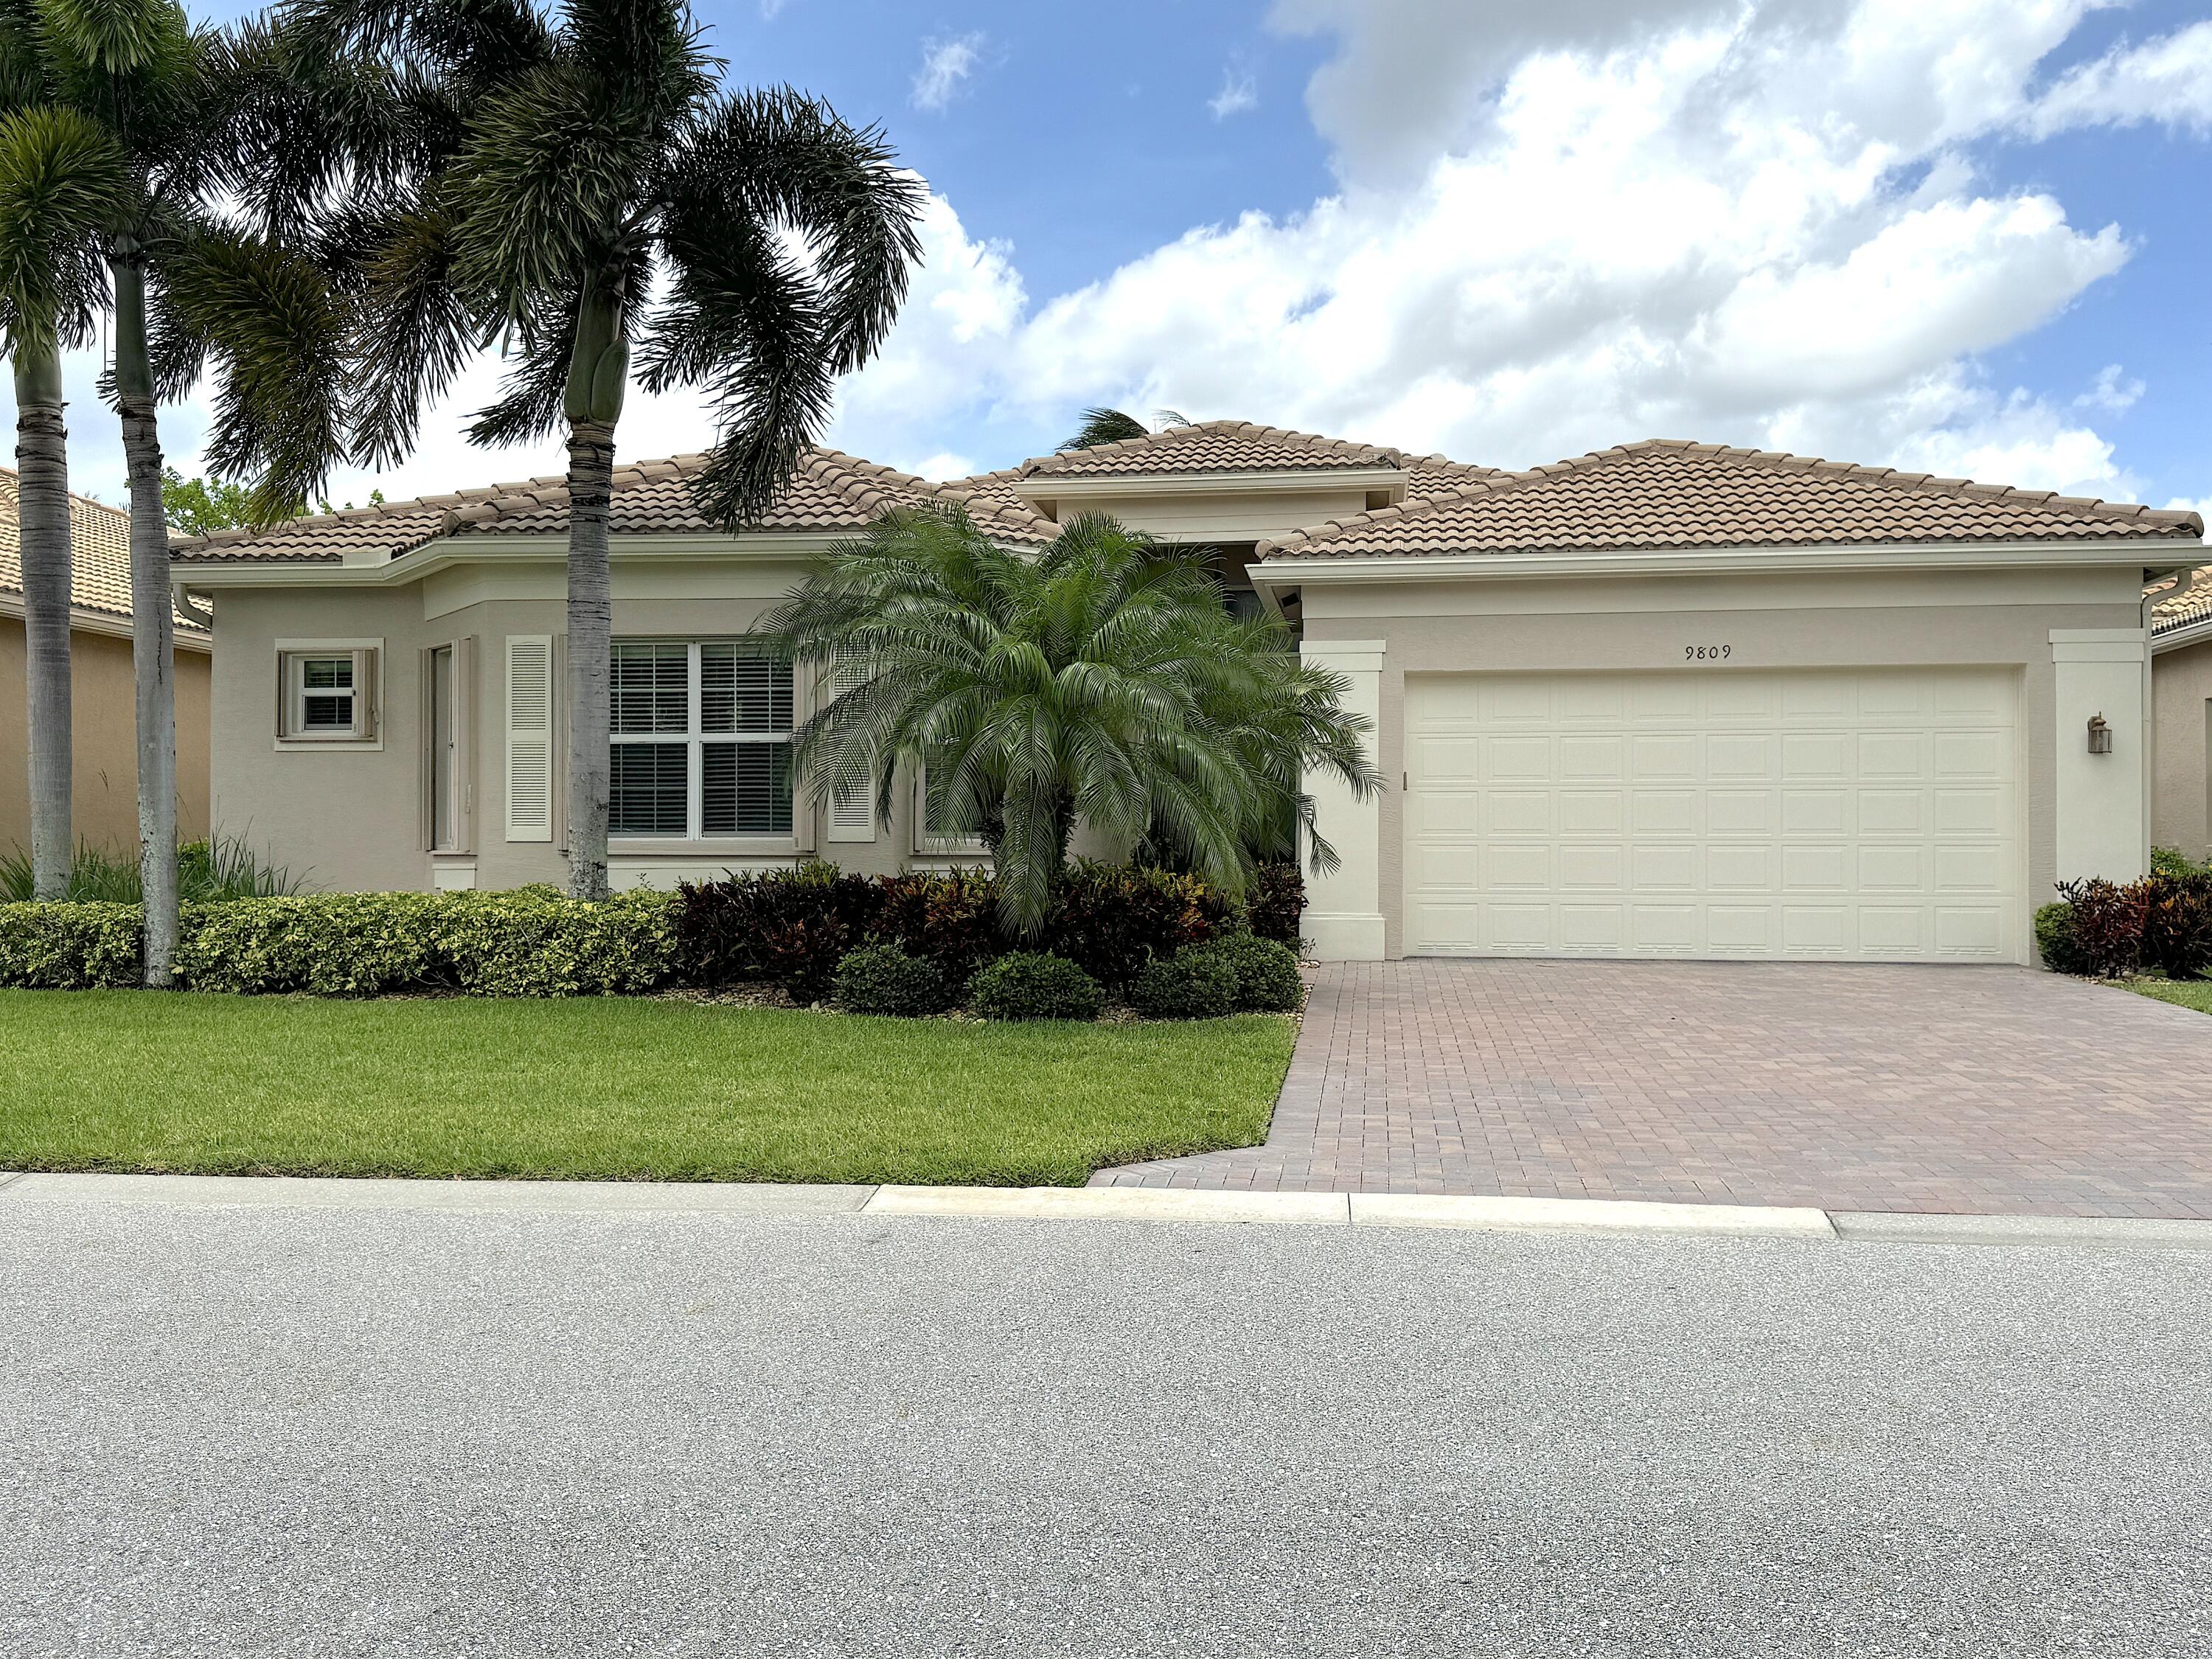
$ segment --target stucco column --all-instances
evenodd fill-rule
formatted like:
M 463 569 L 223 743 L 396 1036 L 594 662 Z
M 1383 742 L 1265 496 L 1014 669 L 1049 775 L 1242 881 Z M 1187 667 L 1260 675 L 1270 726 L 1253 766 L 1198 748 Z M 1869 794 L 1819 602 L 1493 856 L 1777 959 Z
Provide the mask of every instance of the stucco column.
M 1381 836 L 1380 798 L 1373 793 L 1362 802 L 1335 777 L 1309 772 L 1304 783 L 1314 800 L 1316 829 L 1342 860 L 1334 872 L 1317 877 L 1308 868 L 1308 902 L 1302 927 L 1318 959 L 1325 961 L 1382 960 L 1386 933 L 1379 903 Z M 1375 759 L 1379 735 L 1383 641 L 1308 641 L 1301 646 L 1304 660 L 1343 675 L 1350 683 L 1341 702 L 1345 710 L 1370 720 L 1369 757 Z
M 2052 629 L 2050 634 L 2055 676 L 2056 771 L 2055 867 L 2059 881 L 2100 877 L 2123 883 L 2142 876 L 2148 865 L 2147 793 L 2148 638 L 2145 629 Z M 2110 752 L 2094 753 L 2090 750 L 2089 721 L 2100 715 L 2110 731 Z

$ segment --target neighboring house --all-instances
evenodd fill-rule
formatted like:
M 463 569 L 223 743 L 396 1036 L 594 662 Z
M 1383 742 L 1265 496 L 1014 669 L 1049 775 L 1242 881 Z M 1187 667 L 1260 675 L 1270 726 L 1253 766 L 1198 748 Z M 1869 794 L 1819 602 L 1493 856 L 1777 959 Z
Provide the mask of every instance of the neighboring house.
M 2151 832 L 2154 845 L 2176 848 L 2197 860 L 2212 855 L 2212 566 L 2191 571 L 2181 589 L 2153 595 L 2151 605 L 2154 700 L 2155 711 L 2154 774 Z
M 72 632 L 73 832 L 80 842 L 122 854 L 134 854 L 139 839 L 136 777 L 136 714 L 127 515 L 102 502 L 72 495 Z M 16 473 L 0 468 L 0 854 L 27 850 L 29 838 L 27 692 Z M 179 834 L 188 840 L 208 833 L 210 633 L 179 616 L 174 641 Z
M 1036 545 L 1089 509 L 1216 554 L 1228 604 L 1278 610 L 1373 720 L 1384 790 L 1366 803 L 1324 789 L 1319 817 L 1343 865 L 1314 883 L 1305 931 L 1330 958 L 1449 953 L 2028 962 L 2030 913 L 2064 876 L 2136 874 L 2148 848 L 2149 697 L 2143 583 L 2204 558 L 2197 517 L 1711 446 L 1644 443 L 1517 475 L 1241 422 L 1208 422 L 940 485 L 817 451 L 763 523 L 730 538 L 699 521 L 688 500 L 696 458 L 623 468 L 615 482 L 615 882 L 629 886 L 815 856 L 882 872 L 974 850 L 931 836 L 911 788 L 886 829 L 866 807 L 792 799 L 781 748 L 817 694 L 740 637 L 825 544 L 896 505 L 957 501 L 1008 545 Z M 218 821 L 252 819 L 276 859 L 339 887 L 502 886 L 562 878 L 559 775 L 565 490 L 549 479 L 179 544 L 178 581 L 213 597 L 219 641 L 213 772 Z

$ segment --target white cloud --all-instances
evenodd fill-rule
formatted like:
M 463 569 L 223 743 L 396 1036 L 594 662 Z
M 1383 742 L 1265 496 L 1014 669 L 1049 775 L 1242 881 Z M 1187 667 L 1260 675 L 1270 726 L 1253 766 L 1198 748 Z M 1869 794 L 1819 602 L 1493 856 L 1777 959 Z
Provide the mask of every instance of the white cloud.
M 2124 379 L 2122 367 L 2116 363 L 2108 365 L 2100 370 L 2089 389 L 2074 399 L 2075 407 L 2098 409 L 2117 413 L 2132 407 L 2146 392 L 2146 383 L 2140 378 Z
M 939 452 L 901 470 L 908 471 L 922 477 L 939 481 L 968 477 L 981 470 L 969 457 L 952 452 Z
M 979 64 L 986 37 L 981 31 L 956 37 L 932 38 L 925 42 L 922 62 L 913 78 L 910 100 L 916 108 L 934 112 L 945 109 Z
M 2162 122 L 2201 132 L 2212 130 L 2212 21 L 2203 21 L 2141 46 L 2118 46 L 2101 58 L 2074 68 L 2058 79 L 2024 116 L 2022 125 L 2037 137 L 2081 125 L 2132 125 L 2147 120 Z
M 788 0 L 758 0 L 760 17 L 765 21 L 773 21 L 787 6 Z
M 1234 58 L 1224 68 L 1221 86 L 1206 105 L 1214 119 L 1219 121 L 1236 114 L 1249 112 L 1258 107 L 1259 100 L 1256 76 L 1249 66 Z
M 1979 137 L 2016 131 L 2041 62 L 2081 19 L 2091 0 L 1864 0 L 1847 8 L 1791 0 L 1743 7 L 1562 1 L 1544 11 L 1388 0 L 1279 0 L 1277 20 L 1337 33 L 1339 54 L 1316 80 L 1310 101 L 1336 144 L 1343 188 L 1299 214 L 1196 228 L 1079 290 L 1008 313 L 1019 284 L 1010 264 L 976 278 L 994 327 L 969 351 L 925 321 L 931 342 L 896 374 L 963 399 L 961 447 L 989 453 L 976 430 L 1021 428 L 1027 453 L 1073 406 L 1097 401 L 1256 418 L 1518 466 L 1650 434 L 1709 438 L 2104 494 L 2131 483 L 2090 418 L 2109 402 L 2066 407 L 1988 384 L 1976 358 L 2049 322 L 2130 257 L 2118 228 L 2075 225 L 2052 195 L 1985 186 L 1961 149 Z M 1394 42 L 1410 87 L 1360 93 L 1369 60 Z M 1426 161 L 1409 177 L 1391 158 L 1427 146 Z M 1510 50 L 1485 33 L 1509 12 Z M 2094 398 L 2128 396 L 2117 376 Z

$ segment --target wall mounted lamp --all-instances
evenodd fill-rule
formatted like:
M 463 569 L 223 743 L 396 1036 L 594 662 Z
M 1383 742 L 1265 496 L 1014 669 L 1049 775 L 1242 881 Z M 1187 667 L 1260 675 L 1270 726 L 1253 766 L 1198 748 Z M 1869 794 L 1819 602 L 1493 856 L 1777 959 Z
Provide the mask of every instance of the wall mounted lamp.
M 2112 731 L 2103 715 L 2100 714 L 2091 716 L 2087 724 L 2087 752 L 2094 754 L 2110 754 L 2112 749 Z

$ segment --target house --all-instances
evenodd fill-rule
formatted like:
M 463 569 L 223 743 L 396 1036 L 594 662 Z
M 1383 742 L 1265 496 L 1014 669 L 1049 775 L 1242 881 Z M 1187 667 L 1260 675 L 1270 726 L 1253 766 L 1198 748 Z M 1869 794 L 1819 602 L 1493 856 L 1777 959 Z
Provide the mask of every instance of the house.
M 2151 837 L 2154 846 L 2173 848 L 2200 861 L 2212 855 L 2212 566 L 2191 570 L 2177 586 L 2169 585 L 2153 594 L 2150 604 L 2153 692 L 2155 726 Z
M 133 854 L 139 841 L 136 777 L 136 708 L 127 514 L 90 498 L 73 495 L 71 677 L 73 770 L 72 828 L 77 841 L 112 853 Z M 27 852 L 30 832 L 26 651 L 16 473 L 0 468 L 0 854 Z M 175 629 L 175 708 L 179 834 L 185 840 L 204 836 L 209 827 L 209 695 L 212 641 L 210 632 L 180 613 Z
M 816 693 L 741 637 L 825 545 L 896 505 L 957 501 L 1007 545 L 1039 545 L 1078 513 L 1101 509 L 1172 542 L 1213 549 L 1227 603 L 1281 613 L 1371 720 L 1385 789 L 1366 801 L 1322 789 L 1319 817 L 1343 863 L 1312 884 L 1306 931 L 1326 957 L 1443 953 L 2028 962 L 2032 910 L 2065 877 L 2139 872 L 2149 842 L 2151 709 L 2143 584 L 2203 559 L 2197 517 L 1716 446 L 1644 442 L 1518 474 L 1237 422 L 1218 421 L 938 485 L 825 450 L 811 454 L 762 523 L 728 537 L 691 511 L 692 457 L 622 468 L 611 506 L 616 603 L 614 881 L 659 883 L 816 855 L 880 872 L 969 851 L 933 836 L 911 790 L 885 827 L 866 809 L 792 799 L 780 748 Z M 179 584 L 212 599 L 222 649 L 213 695 L 217 821 L 252 818 L 277 860 L 342 887 L 505 886 L 561 878 L 560 696 L 566 491 L 557 479 L 472 490 L 179 545 Z

